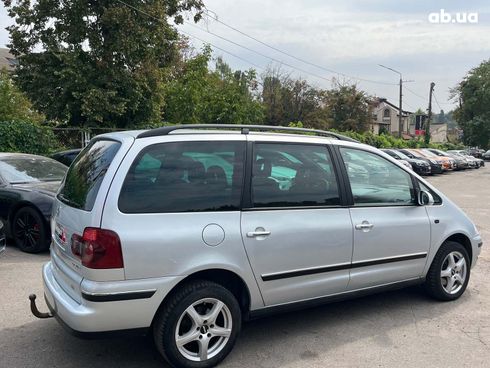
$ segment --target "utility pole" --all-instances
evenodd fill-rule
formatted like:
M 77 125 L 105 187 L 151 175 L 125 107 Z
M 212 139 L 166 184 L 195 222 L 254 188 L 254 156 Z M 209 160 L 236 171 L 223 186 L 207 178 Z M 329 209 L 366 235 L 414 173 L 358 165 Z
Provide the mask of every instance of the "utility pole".
M 428 144 L 430 143 L 430 126 L 432 115 L 432 97 L 435 84 L 434 82 L 431 82 L 430 87 L 429 97 L 428 116 L 425 132 L 425 143 Z
M 389 70 L 398 74 L 400 79 L 399 80 L 399 109 L 398 130 L 398 135 L 401 139 L 402 136 L 403 128 L 403 111 L 402 107 L 403 91 L 403 84 L 402 73 L 392 68 L 379 64 L 377 64 L 381 67 Z M 408 81 L 407 79 L 405 82 L 413 82 L 412 80 Z
M 403 95 L 402 91 L 403 85 L 402 75 L 400 73 L 399 88 L 399 138 L 403 137 L 402 136 L 403 127 L 402 114 L 403 113 L 402 106 L 402 101 Z

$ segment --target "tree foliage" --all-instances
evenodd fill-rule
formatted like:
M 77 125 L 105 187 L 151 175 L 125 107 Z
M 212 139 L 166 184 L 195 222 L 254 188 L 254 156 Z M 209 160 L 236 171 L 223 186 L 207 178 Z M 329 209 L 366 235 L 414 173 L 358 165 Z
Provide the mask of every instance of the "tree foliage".
M 471 70 L 453 92 L 460 99 L 460 106 L 454 111 L 454 115 L 459 125 L 463 130 L 465 143 L 472 146 L 490 147 L 490 60 L 482 62 L 478 67 Z
M 34 110 L 29 100 L 18 88 L 12 79 L 11 75 L 5 70 L 0 70 L 0 121 L 18 121 L 39 122 L 43 120 L 43 117 Z
M 178 55 L 179 36 L 174 26 L 168 22 L 171 17 L 177 23 L 183 23 L 182 13 L 194 10 L 194 20 L 200 20 L 203 0 L 153 0 L 149 1 L 125 0 L 128 6 L 116 0 L 99 0 L 95 1 L 75 0 L 69 2 L 58 0 L 42 0 L 34 2 L 27 0 L 3 0 L 10 16 L 15 19 L 15 24 L 8 28 L 11 39 L 10 50 L 18 57 L 20 65 L 17 71 L 19 86 L 29 97 L 35 106 L 50 119 L 65 121 L 74 126 L 101 126 L 126 127 L 143 122 L 160 119 L 161 111 L 164 102 L 163 85 L 166 75 L 166 69 Z
M 214 70 L 208 69 L 208 64 L 211 60 L 211 51 L 210 47 L 205 47 L 203 52 L 186 60 L 175 73 L 174 78 L 165 86 L 166 103 L 164 111 L 164 120 L 174 124 L 191 123 L 229 123 L 236 124 L 259 123 L 263 121 L 263 107 L 256 97 L 257 89 L 257 82 L 254 70 L 243 71 L 233 71 L 220 57 L 216 61 Z
M 60 148 L 59 144 L 51 130 L 36 123 L 20 121 L 0 121 L 0 152 L 21 152 L 35 154 L 48 154 Z

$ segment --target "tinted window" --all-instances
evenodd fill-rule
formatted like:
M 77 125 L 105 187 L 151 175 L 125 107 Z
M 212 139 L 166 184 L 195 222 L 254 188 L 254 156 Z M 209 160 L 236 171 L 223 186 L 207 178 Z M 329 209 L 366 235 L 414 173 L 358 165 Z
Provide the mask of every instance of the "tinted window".
M 240 205 L 243 174 L 245 142 L 177 142 L 159 144 L 148 147 L 140 153 L 132 165 L 124 181 L 119 200 L 119 209 L 126 213 L 152 213 L 238 210 Z
M 69 169 L 62 187 L 58 196 L 59 199 L 68 205 L 88 211 L 92 210 L 96 197 L 105 174 L 121 145 L 119 142 L 106 140 L 97 140 L 91 142 L 77 157 Z
M 67 167 L 49 158 L 32 156 L 21 156 L 15 157 L 11 156 L 0 159 L 0 170 L 1 176 L 6 182 L 14 184 L 48 181 L 61 181 L 67 171 Z
M 252 191 L 253 203 L 255 207 L 277 207 L 337 205 L 341 204 L 336 177 L 330 157 L 326 148 L 321 146 L 307 145 L 269 144 L 256 144 L 254 154 L 254 160 L 252 180 Z
M 415 193 L 411 177 L 407 172 L 382 157 L 370 152 L 355 149 L 341 148 L 341 152 L 350 182 L 355 205 L 411 205 L 415 204 Z

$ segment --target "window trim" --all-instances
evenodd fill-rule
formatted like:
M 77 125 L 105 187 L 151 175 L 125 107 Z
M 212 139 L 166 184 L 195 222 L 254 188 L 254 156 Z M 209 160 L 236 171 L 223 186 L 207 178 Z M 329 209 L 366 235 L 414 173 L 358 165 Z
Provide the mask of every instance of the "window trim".
M 385 205 L 381 204 L 376 204 L 356 205 L 354 201 L 354 197 L 352 193 L 352 187 L 350 181 L 341 152 L 341 148 L 356 150 L 369 153 L 375 155 L 384 160 L 394 164 L 388 160 L 384 157 L 375 152 L 356 147 L 341 145 L 336 145 L 335 150 L 337 154 L 339 162 L 341 163 L 341 170 L 345 179 L 346 185 L 345 189 L 349 194 L 349 201 L 348 208 L 377 208 L 400 207 L 418 207 L 418 205 L 415 198 L 414 204 L 402 204 L 390 203 Z M 411 180 L 413 187 L 414 191 L 417 193 L 420 189 L 418 182 L 414 175 L 400 167 L 401 170 L 408 174 Z
M 289 142 L 265 141 L 259 140 L 261 141 L 247 141 L 246 172 L 244 176 L 246 180 L 244 188 L 244 199 L 241 210 L 245 212 L 262 211 L 300 210 L 329 209 L 337 209 L 346 207 L 346 194 L 347 196 L 345 185 L 342 175 L 339 170 L 338 163 L 334 152 L 330 144 L 301 142 Z M 286 206 L 254 207 L 253 203 L 252 188 L 252 175 L 254 158 L 256 149 L 256 145 L 263 145 L 261 144 L 272 145 L 278 145 L 282 146 L 287 145 L 313 146 L 322 147 L 330 157 L 334 173 L 336 177 L 340 203 L 339 205 L 295 206 Z
M 117 198 L 116 207 L 119 212 L 125 215 L 147 215 L 180 214 L 203 213 L 212 213 L 235 212 L 242 211 L 243 207 L 243 203 L 246 174 L 248 149 L 248 142 L 243 140 L 218 140 L 214 141 L 206 140 L 183 140 L 181 141 L 170 141 L 158 142 L 145 146 L 138 152 L 129 166 L 128 171 L 123 174 L 123 180 L 117 194 Z M 170 211 L 148 212 L 127 212 L 122 210 L 119 205 L 122 190 L 127 176 L 132 168 L 134 163 L 141 159 L 152 147 L 176 143 L 182 144 L 197 143 L 231 143 L 240 144 L 243 148 L 243 158 L 242 181 L 240 191 L 240 196 L 238 205 L 236 208 L 228 210 L 214 210 L 212 211 L 208 210 L 198 211 L 194 210 L 190 211 Z

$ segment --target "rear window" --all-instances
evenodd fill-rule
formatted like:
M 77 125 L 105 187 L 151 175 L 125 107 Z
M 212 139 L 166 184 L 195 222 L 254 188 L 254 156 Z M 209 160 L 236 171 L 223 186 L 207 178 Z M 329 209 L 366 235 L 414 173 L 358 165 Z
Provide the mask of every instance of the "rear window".
M 70 167 L 58 196 L 61 201 L 72 207 L 78 208 L 87 211 L 91 211 L 92 209 L 101 184 L 106 172 L 119 149 L 121 145 L 119 142 L 110 140 L 97 140 L 92 142 L 83 150 Z

